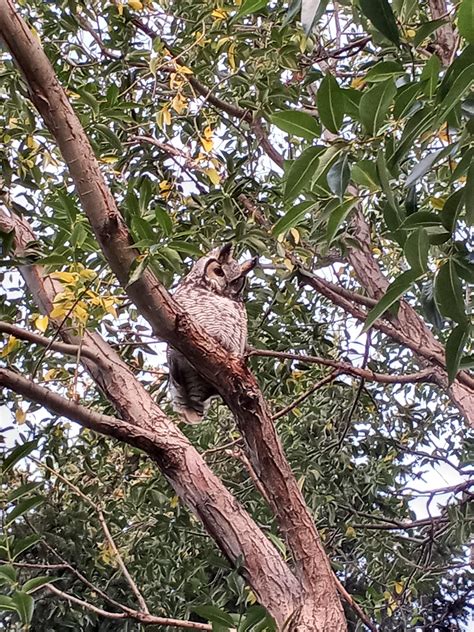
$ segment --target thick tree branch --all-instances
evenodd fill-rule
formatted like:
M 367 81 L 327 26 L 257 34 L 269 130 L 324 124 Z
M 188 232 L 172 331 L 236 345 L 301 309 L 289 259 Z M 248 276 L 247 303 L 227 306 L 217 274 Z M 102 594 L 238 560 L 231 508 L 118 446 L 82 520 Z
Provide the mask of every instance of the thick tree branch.
M 238 560 L 244 575 L 251 585 L 261 601 L 278 621 L 285 620 L 299 598 L 300 589 L 293 575 L 263 534 L 209 469 L 195 450 L 174 424 L 169 421 L 122 360 L 98 334 L 85 331 L 82 342 L 102 359 L 97 364 L 81 358 L 84 365 L 124 420 L 153 434 L 151 438 L 159 444 L 161 458 L 158 464 L 179 496 L 198 517 L 227 557 L 234 562 Z M 41 267 L 34 265 L 21 267 L 21 272 L 27 283 L 30 291 L 44 313 L 51 312 L 55 295 L 63 290 L 61 284 L 45 274 Z M 15 230 L 15 253 L 20 256 L 27 243 L 34 239 L 34 234 L 24 218 L 9 216 L 0 210 L 0 227 L 7 232 Z M 66 327 L 60 333 L 64 340 L 73 344 L 76 340 Z
M 284 455 L 273 426 L 270 413 L 254 377 L 238 358 L 230 357 L 183 312 L 151 272 L 145 271 L 139 280 L 128 286 L 130 270 L 137 255 L 123 219 L 105 182 L 89 142 L 40 44 L 14 9 L 12 0 L 0 0 L 0 34 L 22 72 L 28 85 L 31 98 L 57 142 L 69 169 L 82 205 L 102 249 L 112 269 L 141 313 L 153 326 L 155 333 L 183 353 L 207 380 L 215 385 L 234 414 L 246 441 L 249 459 L 266 490 L 280 527 L 293 554 L 297 570 L 307 594 L 312 596 L 312 612 L 302 610 L 297 617 L 316 630 L 344 630 L 345 620 L 333 580 L 331 568 L 300 490 Z

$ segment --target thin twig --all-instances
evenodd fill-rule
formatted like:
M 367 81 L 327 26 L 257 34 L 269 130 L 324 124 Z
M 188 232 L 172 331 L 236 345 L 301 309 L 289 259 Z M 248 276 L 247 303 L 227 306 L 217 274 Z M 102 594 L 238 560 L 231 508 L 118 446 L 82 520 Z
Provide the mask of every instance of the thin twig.
M 289 405 L 277 412 L 272 416 L 273 422 L 285 415 L 298 406 L 305 400 L 315 392 L 322 387 L 327 384 L 333 381 L 340 373 L 340 372 L 337 368 L 315 384 L 309 389 L 295 400 Z
M 78 494 L 87 504 L 93 508 L 97 515 L 103 531 L 119 567 L 127 581 L 132 591 L 135 595 L 140 606 L 141 611 L 148 614 L 149 612 L 147 605 L 137 585 L 131 576 L 127 568 L 119 551 L 111 534 L 104 516 L 103 512 L 99 506 L 94 502 L 75 485 L 60 473 L 34 457 L 30 458 L 40 467 L 46 470 L 61 480 Z
M 212 631 L 212 625 L 190 621 L 174 619 L 166 617 L 158 617 L 150 614 L 137 611 L 118 613 L 107 611 L 92 604 L 60 590 L 52 585 L 47 585 L 47 590 L 59 597 L 86 609 L 108 619 L 121 620 L 133 618 L 145 625 L 157 625 L 175 627 L 185 629 L 201 630 Z

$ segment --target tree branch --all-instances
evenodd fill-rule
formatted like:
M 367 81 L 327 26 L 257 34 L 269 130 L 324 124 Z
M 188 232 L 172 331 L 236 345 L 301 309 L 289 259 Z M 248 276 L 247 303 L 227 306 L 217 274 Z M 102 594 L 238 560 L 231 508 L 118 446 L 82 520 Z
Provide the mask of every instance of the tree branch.
M 105 618 L 117 620 L 134 619 L 145 625 L 155 625 L 175 627 L 185 629 L 212 631 L 213 627 L 208 624 L 164 617 L 159 617 L 137 611 L 118 613 L 107 611 L 92 604 L 60 590 L 53 585 L 50 584 L 46 586 L 47 590 L 56 596 L 68 601 Z
M 140 312 L 152 325 L 155 333 L 185 355 L 203 377 L 216 387 L 235 416 L 246 442 L 249 459 L 265 488 L 280 527 L 295 560 L 297 571 L 309 600 L 298 616 L 317 622 L 313 628 L 345 630 L 345 619 L 335 587 L 329 562 L 299 488 L 283 452 L 273 426 L 270 413 L 254 377 L 240 359 L 228 355 L 213 338 L 204 333 L 174 301 L 152 273 L 147 270 L 132 284 L 128 283 L 130 271 L 138 253 L 134 250 L 128 230 L 107 186 L 89 142 L 38 40 L 16 12 L 11 0 L 0 0 L 0 34 L 26 79 L 31 98 L 57 142 L 67 164 L 83 207 L 99 243 L 112 269 Z M 333 627 L 324 627 L 330 620 Z M 312 614 L 307 614 L 305 608 L 309 608 Z
M 362 378 L 366 380 L 389 384 L 398 384 L 424 382 L 428 382 L 432 381 L 433 373 L 433 368 L 428 368 L 420 372 L 404 375 L 392 375 L 380 374 L 370 370 L 353 366 L 348 363 L 315 356 L 298 354 L 294 353 L 251 348 L 248 352 L 248 356 L 270 357 L 293 360 L 305 363 L 314 363 L 333 367 L 341 374 L 350 374 Z

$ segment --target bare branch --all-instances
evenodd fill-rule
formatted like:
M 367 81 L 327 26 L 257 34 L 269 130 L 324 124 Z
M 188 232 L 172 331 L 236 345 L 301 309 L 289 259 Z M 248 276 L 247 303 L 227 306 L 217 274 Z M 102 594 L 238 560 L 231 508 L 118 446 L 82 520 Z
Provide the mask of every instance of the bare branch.
M 118 613 L 107 611 L 92 604 L 60 590 L 53 585 L 50 584 L 46 586 L 47 590 L 56 596 L 68 601 L 105 618 L 117 620 L 134 619 L 145 625 L 156 625 L 167 626 L 185 629 L 213 631 L 212 625 L 197 622 L 175 619 L 164 617 L 159 617 L 149 614 L 136 611 Z
M 290 404 L 284 408 L 278 411 L 273 415 L 272 419 L 275 421 L 283 416 L 284 416 L 297 407 L 315 392 L 321 388 L 325 385 L 332 382 L 341 372 L 338 368 L 337 370 L 333 371 L 316 383 L 309 389 L 296 399 Z
M 80 355 L 91 360 L 96 363 L 100 363 L 101 359 L 99 355 L 85 346 L 74 345 L 60 342 L 54 342 L 50 339 L 44 336 L 26 330 L 18 326 L 0 320 L 0 332 L 6 333 L 13 336 L 18 339 L 28 341 L 64 354 L 76 357 L 80 350 Z
M 315 356 L 298 354 L 289 352 L 284 352 L 251 348 L 248 352 L 248 356 L 271 357 L 282 359 L 286 359 L 309 363 L 314 363 L 334 367 L 340 374 L 344 373 L 353 375 L 369 381 L 391 384 L 398 384 L 424 382 L 428 382 L 432 381 L 433 369 L 429 368 L 419 372 L 405 375 L 392 375 L 380 374 L 367 369 L 352 366 L 348 363 Z
M 116 545 L 108 527 L 105 517 L 101 508 L 95 503 L 75 485 L 60 473 L 34 457 L 30 457 L 38 466 L 46 470 L 61 480 L 85 501 L 96 513 L 105 536 L 119 567 L 128 583 L 132 591 L 135 595 L 140 606 L 141 612 L 149 613 L 146 603 L 136 583 L 131 576 Z

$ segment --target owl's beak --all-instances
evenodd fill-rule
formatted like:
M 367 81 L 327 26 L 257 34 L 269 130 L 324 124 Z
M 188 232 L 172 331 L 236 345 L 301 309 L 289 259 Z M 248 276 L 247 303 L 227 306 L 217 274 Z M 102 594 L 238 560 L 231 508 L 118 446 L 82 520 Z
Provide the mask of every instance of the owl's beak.
M 241 277 L 245 276 L 252 270 L 253 270 L 258 263 L 258 257 L 256 256 L 249 260 L 244 262 L 240 267 L 241 269 Z
M 228 261 L 228 260 L 232 254 L 233 247 L 232 243 L 229 242 L 225 244 L 220 248 L 218 256 L 218 260 L 220 263 L 224 263 Z

